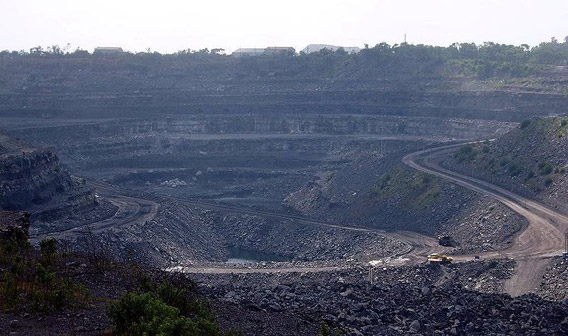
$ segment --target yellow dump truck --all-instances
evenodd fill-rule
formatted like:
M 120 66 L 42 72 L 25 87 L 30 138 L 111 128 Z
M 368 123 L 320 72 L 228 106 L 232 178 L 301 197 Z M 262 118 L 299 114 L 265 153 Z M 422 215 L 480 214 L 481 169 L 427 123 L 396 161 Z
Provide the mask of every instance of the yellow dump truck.
M 448 264 L 452 262 L 453 260 L 454 259 L 450 257 L 442 254 L 434 253 L 436 254 L 432 254 L 428 255 L 427 260 L 428 263 L 439 263 Z

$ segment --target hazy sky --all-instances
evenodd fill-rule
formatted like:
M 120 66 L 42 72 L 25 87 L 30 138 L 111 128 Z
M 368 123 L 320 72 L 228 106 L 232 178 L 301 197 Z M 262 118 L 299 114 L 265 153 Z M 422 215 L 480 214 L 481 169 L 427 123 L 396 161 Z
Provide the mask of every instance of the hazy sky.
M 348 46 L 362 46 L 366 43 L 372 46 L 380 42 L 400 43 L 406 32 L 408 42 L 448 46 L 453 42 L 477 42 L 490 41 L 513 44 L 527 43 L 532 46 L 556 36 L 561 41 L 568 33 L 568 0 L 333 0 L 289 0 L 285 1 L 255 0 L 187 0 L 183 1 L 163 0 L 148 1 L 144 0 L 0 0 L 0 50 L 27 50 L 32 46 L 70 45 L 73 50 L 79 47 L 90 50 L 97 46 L 120 46 L 129 51 L 141 51 L 147 48 L 161 52 L 171 52 L 189 48 L 193 49 L 221 47 L 230 51 L 241 47 L 292 46 L 299 50 L 311 43 L 324 43 Z

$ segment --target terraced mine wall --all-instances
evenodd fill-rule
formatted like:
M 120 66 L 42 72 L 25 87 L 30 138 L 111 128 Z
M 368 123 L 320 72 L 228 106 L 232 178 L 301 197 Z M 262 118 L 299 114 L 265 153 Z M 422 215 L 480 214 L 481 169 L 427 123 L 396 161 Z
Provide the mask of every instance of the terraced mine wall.
M 195 154 L 202 157 L 208 153 L 244 151 L 261 153 L 269 151 L 326 152 L 339 148 L 336 140 L 329 140 L 336 136 L 352 136 L 353 140 L 368 140 L 365 147 L 373 146 L 370 141 L 386 140 L 390 138 L 414 140 L 425 139 L 432 141 L 466 140 L 497 137 L 514 127 L 514 123 L 478 120 L 405 117 L 338 115 L 273 115 L 269 116 L 247 115 L 234 116 L 226 115 L 215 116 L 171 117 L 156 119 L 142 119 L 87 122 L 83 124 L 63 125 L 40 120 L 26 123 L 5 123 L 12 128 L 10 133 L 34 144 L 48 144 L 56 148 L 64 160 L 71 166 L 77 166 L 84 162 L 91 164 L 101 160 L 109 161 L 156 154 L 174 153 L 180 157 L 189 154 Z
M 62 166 L 57 156 L 51 150 L 38 148 L 30 148 L 0 133 L 0 209 L 11 210 L 25 210 L 31 213 L 33 219 L 58 217 L 72 211 L 90 209 L 96 206 L 95 196 L 77 179 L 73 179 L 70 175 Z
M 2 115 L 11 117 L 78 118 L 148 117 L 164 115 L 182 115 L 210 114 L 237 115 L 247 114 L 270 115 L 276 111 L 280 114 L 352 114 L 477 119 L 508 121 L 519 121 L 538 115 L 564 114 L 568 107 L 568 99 L 563 95 L 547 93 L 492 91 L 432 92 L 373 91 L 369 92 L 346 91 L 306 92 L 301 90 L 294 92 L 272 93 L 270 89 L 264 88 L 267 92 L 242 92 L 231 94 L 183 92 L 174 94 L 167 92 L 147 94 L 120 94 L 116 95 L 100 94 L 89 96 L 74 95 L 26 94 L 0 95 L 0 109 Z
M 354 56 L 343 59 L 339 57 L 267 57 L 244 59 L 214 55 L 190 55 L 186 57 L 169 55 L 124 55 L 120 57 L 50 57 L 21 57 L 3 53 L 0 60 L 0 115 L 21 118 L 144 118 L 171 115 L 191 116 L 200 114 L 215 115 L 289 115 L 352 114 L 499 120 L 504 121 L 520 121 L 534 115 L 564 114 L 568 106 L 565 84 L 568 77 L 568 68 L 537 67 L 541 70 L 516 78 L 495 76 L 483 79 L 473 74 L 464 74 L 447 62 L 416 59 L 397 62 Z

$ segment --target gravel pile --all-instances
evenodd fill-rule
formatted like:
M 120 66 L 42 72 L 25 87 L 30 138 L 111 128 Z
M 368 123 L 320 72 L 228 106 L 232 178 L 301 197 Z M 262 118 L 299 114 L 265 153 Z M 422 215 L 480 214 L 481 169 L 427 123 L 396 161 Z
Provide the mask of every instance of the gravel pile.
M 482 252 L 495 251 L 505 249 L 510 246 L 513 242 L 515 234 L 521 231 L 527 224 L 526 219 L 512 211 L 501 203 L 492 199 L 477 197 L 473 202 L 467 205 L 465 209 L 445 223 L 442 231 L 459 243 L 454 253 L 459 254 L 469 254 Z
M 563 300 L 568 302 L 568 260 L 565 260 L 560 257 L 556 257 L 546 271 L 543 277 L 539 292 L 539 295 L 552 300 Z

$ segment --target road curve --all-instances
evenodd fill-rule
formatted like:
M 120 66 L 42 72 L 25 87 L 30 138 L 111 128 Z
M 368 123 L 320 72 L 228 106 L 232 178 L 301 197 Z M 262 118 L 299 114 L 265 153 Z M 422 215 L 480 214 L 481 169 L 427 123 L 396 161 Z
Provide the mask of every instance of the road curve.
M 66 229 L 47 232 L 31 237 L 31 241 L 38 241 L 47 237 L 56 237 L 60 239 L 72 237 L 79 235 L 92 234 L 100 233 L 111 228 L 116 228 L 124 226 L 129 226 L 138 223 L 144 223 L 152 220 L 157 214 L 159 208 L 159 204 L 150 200 L 114 194 L 105 196 L 105 199 L 117 207 L 117 211 L 110 217 L 99 221 Z
M 293 220 L 308 225 L 347 231 L 361 232 L 380 235 L 404 242 L 408 247 L 406 251 L 399 255 L 405 263 L 423 263 L 428 254 L 441 251 L 437 239 L 416 232 L 406 231 L 397 231 L 387 232 L 381 229 L 371 228 L 334 223 L 301 216 L 234 206 L 170 196 L 169 198 L 174 199 L 185 204 L 207 209 L 275 218 L 282 219 Z M 212 267 L 193 267 L 183 267 L 182 272 L 191 273 L 272 273 L 309 272 L 323 272 L 336 270 L 341 267 L 324 267 L 314 266 L 283 268 L 256 268 Z M 157 203 L 148 200 L 118 195 L 121 192 L 113 186 L 103 182 L 90 181 L 88 184 L 108 199 L 114 197 L 118 197 L 122 199 L 133 200 L 139 203 L 145 201 L 153 204 Z M 68 234 L 80 232 L 81 227 L 73 229 L 67 230 L 64 232 Z M 99 223 L 98 228 L 109 228 L 106 224 Z M 152 215 L 155 216 L 155 210 Z
M 500 187 L 481 180 L 442 168 L 439 164 L 441 158 L 457 150 L 462 144 L 455 144 L 419 151 L 408 155 L 403 158 L 403 163 L 417 170 L 438 176 L 468 189 L 496 199 L 528 220 L 529 225 L 520 233 L 516 237 L 511 247 L 502 251 L 481 254 L 485 258 L 507 257 L 515 259 L 517 263 L 515 274 L 505 283 L 505 291 L 514 296 L 534 291 L 540 282 L 542 274 L 548 262 L 546 258 L 560 254 L 563 250 L 563 233 L 568 227 L 568 217 L 537 202 L 520 196 Z

